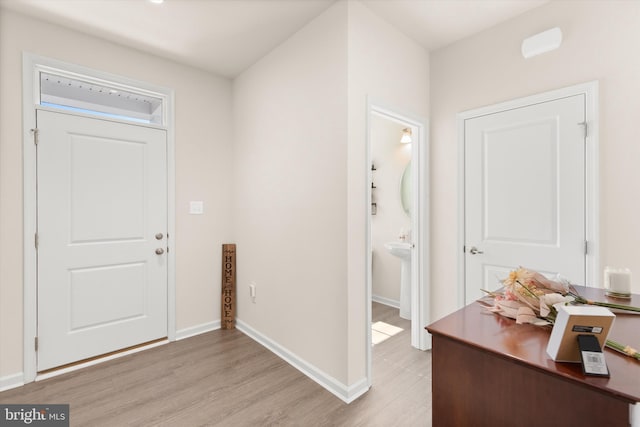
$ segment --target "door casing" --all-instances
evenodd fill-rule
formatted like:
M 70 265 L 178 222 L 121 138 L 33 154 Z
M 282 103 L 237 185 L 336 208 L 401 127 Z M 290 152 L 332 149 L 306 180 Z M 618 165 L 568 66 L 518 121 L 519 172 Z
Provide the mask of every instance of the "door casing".
M 372 348 L 371 344 L 372 304 L 371 208 L 370 173 L 372 160 L 371 137 L 371 114 L 378 114 L 391 120 L 404 123 L 418 130 L 412 143 L 412 168 L 413 204 L 415 211 L 411 219 L 411 228 L 415 247 L 412 252 L 411 283 L 412 300 L 411 305 L 411 345 L 421 350 L 431 349 L 431 337 L 424 328 L 430 321 L 430 277 L 429 261 L 430 257 L 429 246 L 429 181 L 428 177 L 429 153 L 429 128 L 426 120 L 404 112 L 398 108 L 390 106 L 379 100 L 367 98 L 366 159 L 365 170 L 367 171 L 366 186 L 366 249 L 366 325 L 366 373 L 368 385 L 372 385 Z
M 599 278 L 599 146 L 599 120 L 598 99 L 599 85 L 598 81 L 593 81 L 508 101 L 459 113 L 457 117 L 458 151 L 458 234 L 457 248 L 458 307 L 463 307 L 465 303 L 465 255 L 464 251 L 465 241 L 465 181 L 464 177 L 465 167 L 465 121 L 477 117 L 554 100 L 575 95 L 584 94 L 586 99 L 585 112 L 587 128 L 585 153 L 586 157 L 585 172 L 585 234 L 588 245 L 588 250 L 586 256 L 586 286 L 600 287 Z
M 37 372 L 37 354 L 35 346 L 35 339 L 37 335 L 37 252 L 34 242 L 37 231 L 36 154 L 33 131 L 36 127 L 36 106 L 38 102 L 39 71 L 53 69 L 95 78 L 121 85 L 153 92 L 158 94 L 164 99 L 165 128 L 167 132 L 167 204 L 169 245 L 171 249 L 167 255 L 168 281 L 167 330 L 169 342 L 176 340 L 175 275 L 176 246 L 172 243 L 175 235 L 175 144 L 174 91 L 170 89 L 61 61 L 24 52 L 23 57 L 23 217 L 23 338 L 23 382 L 27 383 L 36 380 Z

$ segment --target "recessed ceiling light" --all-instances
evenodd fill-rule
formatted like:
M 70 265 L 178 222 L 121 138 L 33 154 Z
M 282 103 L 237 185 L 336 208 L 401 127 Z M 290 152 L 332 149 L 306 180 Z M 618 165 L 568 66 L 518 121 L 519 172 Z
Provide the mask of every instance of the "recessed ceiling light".
M 163 0 L 148 0 L 152 3 L 157 4 L 161 4 L 165 1 Z

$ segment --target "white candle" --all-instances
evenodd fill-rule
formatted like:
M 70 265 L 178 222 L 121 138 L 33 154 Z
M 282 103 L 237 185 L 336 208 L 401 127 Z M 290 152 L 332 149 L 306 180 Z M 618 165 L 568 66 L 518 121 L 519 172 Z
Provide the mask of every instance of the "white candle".
M 606 288 L 608 288 L 610 292 L 621 294 L 630 294 L 631 290 L 631 272 L 628 268 L 620 269 L 613 269 L 607 267 L 605 270 L 604 284 Z

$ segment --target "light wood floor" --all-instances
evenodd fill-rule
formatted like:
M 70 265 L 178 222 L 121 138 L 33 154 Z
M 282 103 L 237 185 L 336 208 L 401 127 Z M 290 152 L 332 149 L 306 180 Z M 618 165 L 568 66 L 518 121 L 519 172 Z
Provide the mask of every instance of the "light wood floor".
M 404 328 L 403 332 L 373 347 L 373 386 L 369 392 L 351 404 L 347 405 L 259 344 L 238 331 L 215 331 L 155 348 L 74 372 L 0 393 L 0 403 L 50 404 L 69 403 L 72 426 L 344 426 L 431 426 L 431 353 L 410 348 L 410 323 L 397 316 L 398 310 L 374 303 L 373 318 Z

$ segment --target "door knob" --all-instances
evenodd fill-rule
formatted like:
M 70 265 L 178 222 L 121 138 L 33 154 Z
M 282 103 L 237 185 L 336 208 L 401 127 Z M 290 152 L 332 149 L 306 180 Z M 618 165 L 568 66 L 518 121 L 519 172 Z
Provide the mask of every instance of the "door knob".
M 479 254 L 483 254 L 484 252 L 479 250 L 474 246 L 470 248 L 469 252 L 473 255 Z
M 155 237 L 157 240 L 161 240 L 164 236 L 163 237 L 163 233 L 157 233 L 155 236 Z
M 164 253 L 164 249 L 162 248 L 157 248 L 155 251 L 156 254 L 158 255 L 162 255 Z

